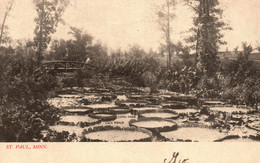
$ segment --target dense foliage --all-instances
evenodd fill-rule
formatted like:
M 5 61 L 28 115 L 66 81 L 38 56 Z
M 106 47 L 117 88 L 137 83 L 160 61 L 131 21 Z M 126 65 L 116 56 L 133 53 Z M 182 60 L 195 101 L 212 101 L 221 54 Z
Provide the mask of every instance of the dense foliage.
M 237 60 L 228 63 L 224 63 L 226 68 L 226 69 L 222 71 L 223 73 L 222 81 L 223 98 L 224 98 L 228 99 L 234 103 L 240 103 L 249 105 L 257 107 L 260 97 L 260 88 L 259 90 L 260 84 L 259 86 L 260 80 L 260 75 L 257 71 L 257 69 L 252 61 L 249 60 L 249 56 L 250 56 L 253 49 L 251 45 L 247 45 L 246 43 L 242 43 L 243 52 L 236 52 L 238 56 Z
M 84 62 L 92 60 L 98 60 L 102 58 L 107 56 L 107 50 L 105 46 L 104 46 L 99 42 L 93 43 L 93 36 L 92 36 L 86 32 L 78 28 L 74 27 L 70 27 L 71 31 L 67 34 L 72 35 L 72 39 L 66 40 L 66 41 L 62 39 L 60 40 L 54 40 L 51 44 L 50 49 L 50 53 L 44 57 L 48 60 L 64 60 L 73 61 Z
M 7 56 L 1 52 L 0 59 L 1 59 L 0 76 L 1 74 L 0 82 L 2 87 L 0 91 L 1 107 L 1 115 L 3 130 L 1 133 L 6 141 L 39 141 L 43 137 L 42 130 L 47 129 L 49 124 L 52 124 L 59 119 L 58 116 L 58 111 L 48 105 L 46 100 L 50 96 L 50 92 L 58 86 L 58 82 L 56 81 L 56 77 L 51 75 L 51 74 L 40 68 L 38 66 L 36 61 L 30 58 L 25 58 L 22 56 L 15 53 L 11 54 Z

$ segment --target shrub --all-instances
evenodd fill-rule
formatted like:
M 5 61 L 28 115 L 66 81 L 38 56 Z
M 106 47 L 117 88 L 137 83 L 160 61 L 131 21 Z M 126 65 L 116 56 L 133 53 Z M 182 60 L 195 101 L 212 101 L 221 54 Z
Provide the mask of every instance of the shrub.
M 59 118 L 58 114 L 58 110 L 49 106 L 46 101 L 50 94 L 54 89 L 58 87 L 57 83 L 56 78 L 43 69 L 41 69 L 37 62 L 30 58 L 23 58 L 22 56 L 18 56 L 14 54 L 13 56 L 8 56 L 4 57 L 1 54 L 1 60 L 5 60 L 4 64 L 1 65 L 0 70 L 1 76 L 0 80 L 2 88 L 0 90 L 1 108 L 1 116 L 4 136 L 6 141 L 39 141 L 42 137 L 42 131 L 48 128 L 48 125 L 56 122 Z

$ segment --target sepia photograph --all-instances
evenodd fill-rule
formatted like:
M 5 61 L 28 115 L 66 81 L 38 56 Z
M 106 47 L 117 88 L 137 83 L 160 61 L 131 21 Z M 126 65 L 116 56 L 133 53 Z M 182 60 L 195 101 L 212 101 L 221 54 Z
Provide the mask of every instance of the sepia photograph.
M 68 148 L 83 150 L 92 149 L 89 153 L 110 151 L 110 154 L 123 150 L 120 162 L 146 162 L 149 158 L 157 157 L 153 162 L 181 163 L 196 162 L 257 162 L 256 150 L 246 153 L 244 159 L 239 153 L 253 144 L 255 150 L 259 146 L 260 136 L 260 6 L 260 0 L 95 0 L 0 0 L 0 147 L 5 151 L 24 150 L 50 150 Z M 89 162 L 118 162 L 109 157 L 94 161 L 91 154 Z M 197 156 L 209 151 L 210 145 L 213 153 L 206 157 Z M 223 157 L 226 152 L 240 160 L 235 160 Z M 138 155 L 135 160 L 129 160 L 130 155 Z M 158 150 L 154 155 L 154 149 Z M 236 144 L 233 148 L 232 143 Z

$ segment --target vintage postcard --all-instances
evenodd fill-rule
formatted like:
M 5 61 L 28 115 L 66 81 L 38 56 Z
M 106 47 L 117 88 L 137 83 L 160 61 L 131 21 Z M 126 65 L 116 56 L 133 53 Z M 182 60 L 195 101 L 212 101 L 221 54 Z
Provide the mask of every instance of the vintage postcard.
M 53 162 L 142 163 L 146 162 L 183 163 L 258 162 L 260 147 L 260 37 L 259 31 L 260 21 L 260 0 L 240 0 L 22 0 L 0 0 L 0 151 L 0 162 Z

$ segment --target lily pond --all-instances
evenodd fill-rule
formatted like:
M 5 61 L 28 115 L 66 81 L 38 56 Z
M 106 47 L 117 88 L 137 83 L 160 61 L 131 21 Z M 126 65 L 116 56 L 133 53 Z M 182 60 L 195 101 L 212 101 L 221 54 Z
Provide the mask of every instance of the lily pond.
M 148 91 L 136 88 L 127 91 L 92 88 L 85 88 L 71 87 L 65 88 L 54 98 L 48 99 L 48 103 L 61 110 L 60 120 L 49 129 L 59 132 L 65 132 L 76 135 L 75 141 L 88 142 L 132 142 L 137 141 L 142 142 L 157 141 L 162 142 L 166 141 L 173 142 L 254 142 L 260 140 L 260 114 L 252 109 L 240 106 L 234 106 L 222 101 L 210 99 L 197 99 L 193 96 L 160 90 L 157 94 L 150 95 Z

